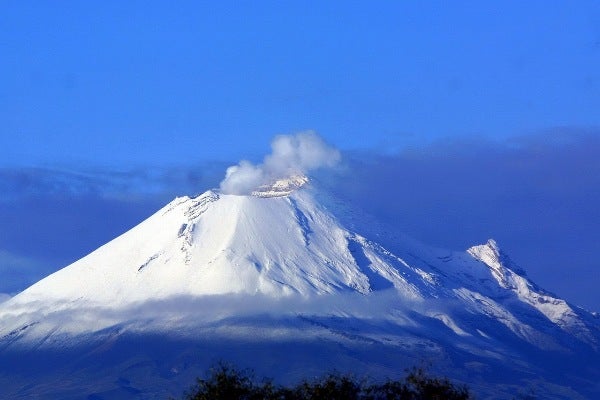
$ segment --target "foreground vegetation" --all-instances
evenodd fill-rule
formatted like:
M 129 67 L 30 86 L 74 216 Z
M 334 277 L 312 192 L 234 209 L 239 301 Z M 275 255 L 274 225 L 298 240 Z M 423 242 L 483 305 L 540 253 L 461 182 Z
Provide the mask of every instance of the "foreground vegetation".
M 460 400 L 472 399 L 467 387 L 451 383 L 448 379 L 431 377 L 426 374 L 423 369 L 417 368 L 410 370 L 405 378 L 400 380 L 391 380 L 377 384 L 364 381 L 359 381 L 347 375 L 329 374 L 311 381 L 304 381 L 292 387 L 275 386 L 270 380 L 264 380 L 260 383 L 256 382 L 248 371 L 242 371 L 224 364 L 220 364 L 209 371 L 207 378 L 199 378 L 196 384 L 185 396 L 185 400 L 318 400 L 322 399 L 335 400 Z

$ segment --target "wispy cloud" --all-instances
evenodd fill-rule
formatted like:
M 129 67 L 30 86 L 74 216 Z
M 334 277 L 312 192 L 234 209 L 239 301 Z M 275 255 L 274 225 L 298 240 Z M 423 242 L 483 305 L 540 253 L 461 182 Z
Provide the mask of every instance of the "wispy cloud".
M 11 201 L 25 197 L 40 196 L 79 196 L 92 195 L 106 197 L 125 197 L 129 195 L 170 195 L 174 192 L 183 190 L 187 193 L 195 193 L 210 187 L 217 186 L 223 171 L 229 163 L 212 162 L 196 165 L 174 166 L 166 168 L 137 168 L 125 170 L 108 169 L 93 167 L 74 168 L 56 167 L 0 168 L 0 201 Z
M 25 286 L 35 282 L 34 277 L 39 276 L 40 272 L 48 271 L 48 266 L 44 265 L 43 261 L 23 255 L 15 254 L 4 249 L 0 249 L 0 275 L 2 283 L 0 287 L 0 302 L 2 302 L 4 297 L 9 295 L 1 292 L 15 292 L 21 289 Z

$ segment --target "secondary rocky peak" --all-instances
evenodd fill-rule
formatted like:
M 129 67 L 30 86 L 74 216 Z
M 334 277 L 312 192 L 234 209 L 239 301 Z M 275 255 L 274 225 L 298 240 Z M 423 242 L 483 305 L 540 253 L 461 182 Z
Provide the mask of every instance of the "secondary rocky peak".
M 474 246 L 468 249 L 467 252 L 476 259 L 482 262 L 492 269 L 495 275 L 502 281 L 505 274 L 505 269 L 508 268 L 514 272 L 522 276 L 526 276 L 526 272 L 512 261 L 508 255 L 503 251 L 494 239 L 489 239 L 485 244 Z
M 491 267 L 496 265 L 501 264 L 501 254 L 500 249 L 497 243 L 494 239 L 489 239 L 485 244 L 481 245 L 474 246 L 468 249 L 467 252 L 480 261 Z
M 494 239 L 490 239 L 484 244 L 471 247 L 467 251 L 472 257 L 488 266 L 498 283 L 505 288 L 508 286 L 507 277 L 508 279 L 506 268 L 510 266 L 511 263 L 509 258 L 503 253 Z

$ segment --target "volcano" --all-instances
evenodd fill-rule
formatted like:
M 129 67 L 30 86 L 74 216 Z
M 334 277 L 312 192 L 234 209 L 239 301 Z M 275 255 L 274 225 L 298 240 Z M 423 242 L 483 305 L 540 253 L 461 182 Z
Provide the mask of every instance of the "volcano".
M 600 396 L 600 322 L 596 316 L 535 285 L 492 239 L 461 252 L 432 248 L 406 237 L 352 209 L 322 191 L 304 175 L 295 175 L 259 186 L 248 195 L 224 194 L 215 189 L 194 197 L 178 197 L 142 223 L 74 263 L 45 278 L 0 305 L 0 394 L 6 398 L 161 398 L 179 395 L 205 367 L 218 360 L 233 362 L 285 383 L 335 369 L 377 379 L 402 375 L 405 368 L 428 362 L 433 370 L 469 385 L 480 398 L 511 398 L 520 390 L 531 390 L 545 398 L 594 398 Z

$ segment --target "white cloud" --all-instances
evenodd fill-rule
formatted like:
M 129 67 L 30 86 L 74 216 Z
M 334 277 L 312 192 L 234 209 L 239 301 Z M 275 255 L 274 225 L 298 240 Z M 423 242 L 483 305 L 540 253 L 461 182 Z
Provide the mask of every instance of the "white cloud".
M 226 194 L 248 194 L 259 186 L 273 180 L 297 174 L 304 174 L 323 167 L 331 167 L 338 163 L 341 157 L 338 150 L 330 146 L 319 136 L 315 132 L 309 131 L 291 135 L 280 135 L 275 137 L 271 144 L 272 152 L 265 157 L 262 164 L 255 165 L 248 161 L 243 160 L 238 164 L 227 169 L 225 178 L 220 185 L 221 191 Z

